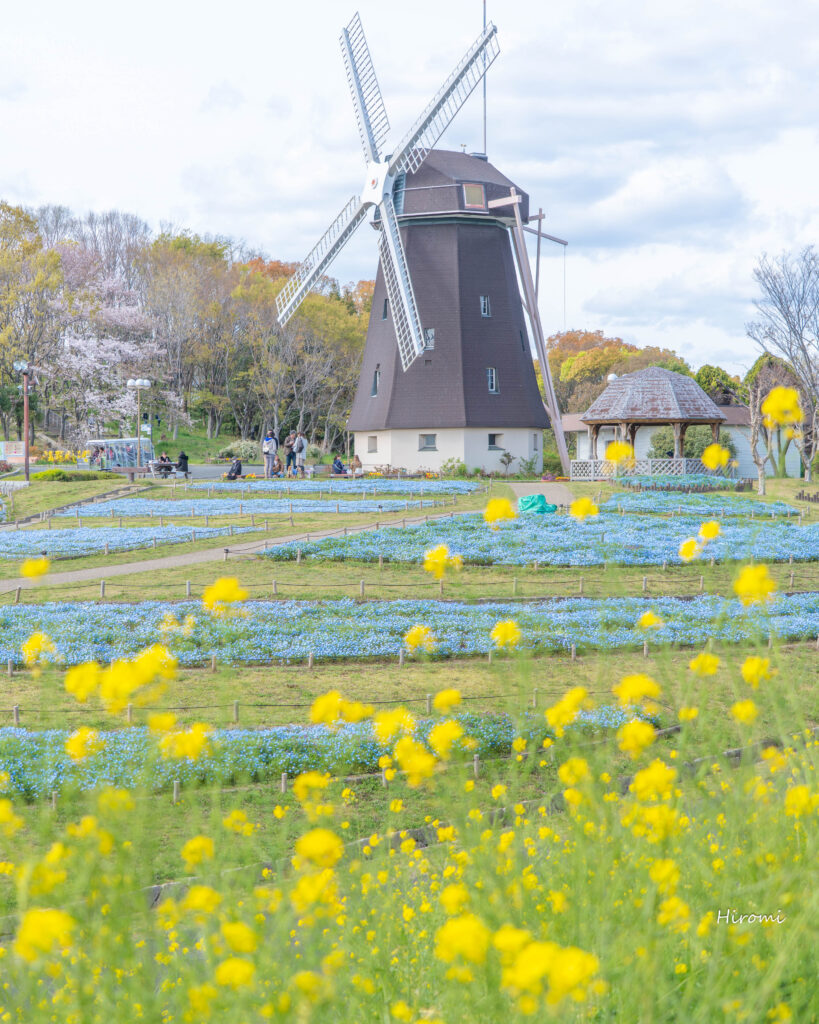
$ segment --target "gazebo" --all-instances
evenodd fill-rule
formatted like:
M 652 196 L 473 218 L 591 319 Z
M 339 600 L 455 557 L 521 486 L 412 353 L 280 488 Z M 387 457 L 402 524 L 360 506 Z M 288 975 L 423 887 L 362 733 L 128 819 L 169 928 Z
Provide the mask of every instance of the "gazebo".
M 694 425 L 710 425 L 715 443 L 719 438 L 719 428 L 726 418 L 723 413 L 692 378 L 660 367 L 650 367 L 611 380 L 604 391 L 580 418 L 589 427 L 591 460 L 598 460 L 597 444 L 600 428 L 606 426 L 614 427 L 622 440 L 634 445 L 637 430 L 642 426 L 672 425 L 674 433 L 674 459 L 683 459 L 685 434 L 688 427 Z

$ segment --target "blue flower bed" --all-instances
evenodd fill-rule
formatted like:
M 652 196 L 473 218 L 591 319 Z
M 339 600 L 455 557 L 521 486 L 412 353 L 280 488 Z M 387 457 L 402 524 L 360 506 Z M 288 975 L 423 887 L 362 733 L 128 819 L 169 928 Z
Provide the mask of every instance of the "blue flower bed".
M 740 481 L 716 475 L 698 473 L 679 476 L 667 475 L 645 475 L 623 476 L 617 478 L 617 483 L 623 486 L 636 489 L 659 491 L 684 491 L 690 488 L 713 490 L 734 490 Z
M 479 512 L 401 528 L 387 527 L 348 537 L 281 544 L 267 551 L 267 557 L 278 560 L 294 559 L 299 548 L 308 559 L 374 562 L 381 554 L 386 561 L 422 564 L 425 550 L 440 544 L 448 544 L 451 554 L 460 554 L 466 563 L 487 564 L 529 565 L 535 562 L 561 566 L 589 566 L 603 564 L 641 565 L 680 564 L 679 547 L 682 541 L 698 533 L 703 517 L 685 516 L 664 520 L 649 516 L 604 513 L 581 522 L 567 515 L 522 515 L 491 531 Z M 796 522 L 733 520 L 722 523 L 722 536 L 709 543 L 703 556 L 721 561 L 756 559 L 760 561 L 814 560 L 819 558 L 819 525 L 800 525 Z
M 418 480 L 373 478 L 365 479 L 350 479 L 316 478 L 301 480 L 291 479 L 197 482 L 190 485 L 189 490 L 225 490 L 233 492 L 244 491 L 249 497 L 257 493 L 290 491 L 294 494 L 304 492 L 385 494 L 469 494 L 482 485 L 474 482 L 451 480 Z
M 174 518 L 196 516 L 227 516 L 243 514 L 275 514 L 286 515 L 300 513 L 361 513 L 410 509 L 435 505 L 435 500 L 365 499 L 330 501 L 290 499 L 285 495 L 276 500 L 258 498 L 240 499 L 210 499 L 197 496 L 186 501 L 183 497 L 177 500 L 164 499 L 126 498 L 87 504 L 79 508 L 80 518 L 162 516 Z M 74 508 L 56 513 L 60 517 L 74 517 L 78 514 Z
M 155 538 L 157 544 L 176 544 L 189 542 L 193 539 L 192 532 L 195 528 L 196 540 L 228 535 L 229 527 L 202 527 L 158 526 L 127 528 L 102 527 L 80 527 L 72 529 L 30 530 L 10 531 L 3 534 L 0 543 L 0 558 L 9 560 L 40 556 L 44 551 L 49 558 L 74 557 L 104 552 L 106 543 L 110 552 L 151 547 Z M 249 532 L 251 527 L 233 527 L 234 534 Z
M 256 730 L 213 730 L 210 751 L 196 762 L 167 760 L 157 756 L 156 740 L 144 727 L 105 732 L 105 748 L 77 764 L 64 752 L 69 730 L 30 731 L 19 728 L 0 728 L 0 772 L 8 772 L 11 791 L 33 799 L 66 789 L 92 790 L 107 784 L 131 788 L 144 786 L 151 791 L 171 789 L 176 779 L 186 786 L 204 783 L 212 785 L 278 779 L 285 771 L 291 778 L 310 770 L 340 775 L 378 772 L 378 760 L 388 749 L 376 741 L 370 722 L 342 725 L 336 731 L 323 726 L 290 725 Z M 454 716 L 478 745 L 474 752 L 483 758 L 510 754 L 517 731 L 510 715 L 463 712 Z M 616 728 L 636 715 L 612 706 L 579 713 L 576 729 Z M 527 714 L 520 726 L 521 734 L 537 745 L 547 734 L 542 714 Z M 427 719 L 417 722 L 415 736 L 425 741 L 434 722 Z
M 5 503 L 0 498 L 0 523 L 7 521 L 7 509 Z
M 655 492 L 642 492 L 617 493 L 601 505 L 601 510 L 618 512 L 622 510 L 628 513 L 652 513 L 667 514 L 679 511 L 688 514 L 712 518 L 744 516 L 749 517 L 753 514 L 758 518 L 769 518 L 772 514 L 776 516 L 799 515 L 799 510 L 783 501 L 762 502 L 753 497 L 730 494 L 699 494 Z
M 0 607 L 0 661 L 21 662 L 21 646 L 35 630 L 49 634 L 67 665 L 94 659 L 104 664 L 118 657 L 131 656 L 157 640 L 159 624 L 166 613 L 197 616 L 190 638 L 172 637 L 169 643 L 182 664 L 206 664 L 214 654 L 220 662 L 235 664 L 304 661 L 311 652 L 319 660 L 354 660 L 398 656 L 408 630 L 417 623 L 428 625 L 437 640 L 437 656 L 484 654 L 493 647 L 489 632 L 499 620 L 515 619 L 521 628 L 523 649 L 567 650 L 571 647 L 613 649 L 640 646 L 646 637 L 634 624 L 647 609 L 653 610 L 666 624 L 650 634 L 653 643 L 703 644 L 709 637 L 741 643 L 771 632 L 784 639 L 815 637 L 819 631 L 819 593 L 781 595 L 766 611 L 744 610 L 737 601 L 704 594 L 695 598 L 612 598 L 597 600 L 577 598 L 521 603 L 491 603 L 475 605 L 424 600 L 401 600 L 357 603 L 353 600 L 318 601 L 246 602 L 242 614 L 227 620 L 212 620 L 197 602 L 143 602 L 134 604 L 60 603 Z

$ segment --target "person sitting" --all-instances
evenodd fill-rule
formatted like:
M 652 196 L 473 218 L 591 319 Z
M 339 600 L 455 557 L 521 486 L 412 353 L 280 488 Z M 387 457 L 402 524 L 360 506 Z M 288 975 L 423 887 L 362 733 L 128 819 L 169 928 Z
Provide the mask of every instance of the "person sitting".
M 233 460 L 227 474 L 227 480 L 234 481 L 242 475 L 242 463 L 237 455 Z
M 336 455 L 331 466 L 331 475 L 346 475 L 346 471 L 339 455 Z
M 275 478 L 282 477 L 284 472 L 284 467 L 277 453 L 275 453 L 271 466 L 271 476 Z
M 184 451 L 180 451 L 177 460 L 176 467 L 177 471 L 187 478 L 189 471 L 189 459 L 187 455 Z
M 363 475 L 363 468 L 362 463 L 357 453 L 354 455 L 350 465 L 350 470 L 353 477 Z
M 157 469 L 161 476 L 168 477 L 173 468 L 173 464 L 166 452 L 162 452 L 162 453 L 157 461 Z

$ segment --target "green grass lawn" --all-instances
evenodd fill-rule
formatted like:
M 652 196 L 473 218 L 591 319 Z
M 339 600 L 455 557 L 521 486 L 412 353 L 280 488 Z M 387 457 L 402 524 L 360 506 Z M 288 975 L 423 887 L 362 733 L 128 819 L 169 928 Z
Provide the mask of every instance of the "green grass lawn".
M 130 485 L 125 477 L 112 473 L 110 479 L 85 481 L 32 481 L 28 487 L 15 491 L 12 496 L 1 498 L 6 505 L 8 521 L 13 521 L 66 505 L 81 500 L 90 500 L 102 494 L 126 487 L 136 492 L 141 488 L 138 484 Z

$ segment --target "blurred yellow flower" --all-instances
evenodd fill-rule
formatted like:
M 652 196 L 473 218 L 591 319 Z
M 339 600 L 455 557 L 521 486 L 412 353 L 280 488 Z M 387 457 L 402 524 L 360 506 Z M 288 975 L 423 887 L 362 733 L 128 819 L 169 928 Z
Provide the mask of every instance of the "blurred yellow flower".
M 769 576 L 767 565 L 750 565 L 744 567 L 733 585 L 734 591 L 744 606 L 767 602 L 771 600 L 777 589 L 776 582 Z
M 664 622 L 656 614 L 649 610 L 640 617 L 637 623 L 638 627 L 642 629 L 659 628 L 663 626 Z
M 210 886 L 199 884 L 195 884 L 189 888 L 181 904 L 181 909 L 198 915 L 205 915 L 213 914 L 222 902 L 222 896 Z
M 511 649 L 518 645 L 522 636 L 522 632 L 517 623 L 513 620 L 505 620 L 497 623 L 493 628 L 490 634 L 490 637 L 497 648 L 502 649 L 507 647 Z
M 235 953 L 252 953 L 257 949 L 258 941 L 256 934 L 245 922 L 224 922 L 221 927 L 221 933 L 230 950 Z
M 622 677 L 619 683 L 612 686 L 612 691 L 618 698 L 620 705 L 624 707 L 637 704 L 645 698 L 658 698 L 661 694 L 661 689 L 655 680 L 643 672 Z
M 313 771 L 308 771 L 297 776 L 293 784 L 293 788 L 294 794 L 301 804 L 313 799 L 313 795 L 323 791 L 329 784 L 330 779 L 329 774 L 324 774 Z
M 734 719 L 740 724 L 749 725 L 753 723 L 758 716 L 758 709 L 753 700 L 747 699 L 733 703 L 731 709 L 731 713 Z
M 661 759 L 655 759 L 649 766 L 636 773 L 630 788 L 638 800 L 642 802 L 647 802 L 653 799 L 661 799 L 669 795 L 677 774 L 676 770 L 668 766 Z
M 712 471 L 716 471 L 727 466 L 731 456 L 729 451 L 717 443 L 713 443 L 705 448 L 702 454 L 701 459 L 706 468 Z
M 784 807 L 786 815 L 798 818 L 811 813 L 819 806 L 819 795 L 813 795 L 807 785 L 802 784 L 789 787 L 785 796 Z
M 668 927 L 674 932 L 683 933 L 687 931 L 690 926 L 690 909 L 687 904 L 676 896 L 671 896 L 660 904 L 657 920 L 660 925 Z
M 760 682 L 771 679 L 776 674 L 776 670 L 771 668 L 770 659 L 752 655 L 746 658 L 741 667 L 741 672 L 743 680 L 754 689 L 758 688 Z
M 640 720 L 636 720 L 625 724 L 618 729 L 617 736 L 619 749 L 628 754 L 632 759 L 636 759 L 655 741 L 656 731 L 651 723 Z
M 214 975 L 214 979 L 218 985 L 235 989 L 248 986 L 252 984 L 255 972 L 255 967 L 253 963 L 245 958 L 235 957 L 230 957 L 217 965 Z
M 454 707 L 459 705 L 462 699 L 460 691 L 454 688 L 449 688 L 440 691 L 435 695 L 432 702 L 435 710 L 443 714 L 447 713 Z
M 612 441 L 607 446 L 605 452 L 605 459 L 618 465 L 629 462 L 634 460 L 634 451 L 633 447 L 630 443 L 619 441 Z
M 224 615 L 228 609 L 230 605 L 247 600 L 248 592 L 240 586 L 238 579 L 234 577 L 222 577 L 206 588 L 203 594 L 202 601 L 204 608 L 214 616 Z
M 47 557 L 43 556 L 42 557 L 25 559 L 20 566 L 20 576 L 28 578 L 37 578 L 48 573 L 50 566 L 50 561 Z
M 414 788 L 433 775 L 435 766 L 435 758 L 424 746 L 408 736 L 402 736 L 395 745 L 393 753 L 401 769 L 405 772 L 408 785 Z
M 314 828 L 296 840 L 295 849 L 297 857 L 319 868 L 331 868 L 343 857 L 343 844 L 341 839 L 329 829 L 323 828 Z
M 485 962 L 491 936 L 491 933 L 480 917 L 472 913 L 466 913 L 449 919 L 435 933 L 435 957 L 446 963 L 451 963 L 459 958 L 475 964 L 481 964 Z
M 494 498 L 489 500 L 483 515 L 485 522 L 493 529 L 498 529 L 501 521 L 506 520 L 511 520 L 517 518 L 517 512 L 509 500 L 505 498 Z
M 42 632 L 33 632 L 21 646 L 24 663 L 27 667 L 36 666 L 39 662 L 48 658 L 52 659 L 57 653 L 57 649 L 54 643 L 48 635 Z
M 65 950 L 71 944 L 71 935 L 76 923 L 72 917 L 62 910 L 54 909 L 37 908 L 27 910 L 23 915 L 14 944 L 14 952 L 27 962 L 32 962 L 44 955 L 51 953 L 55 946 Z
M 590 777 L 590 770 L 588 762 L 583 758 L 575 756 L 570 758 L 565 762 L 559 766 L 558 773 L 559 778 L 562 783 L 567 786 L 576 786 L 577 784 L 586 780 Z
M 380 712 L 375 715 L 373 722 L 373 727 L 376 737 L 380 743 L 387 744 L 395 735 L 411 733 L 415 727 L 415 719 L 405 708 L 400 707 L 393 710 Z
M 411 628 L 406 634 L 404 638 L 404 642 L 409 652 L 413 652 L 420 649 L 428 653 L 434 650 L 436 641 L 434 636 L 429 628 L 423 625 L 419 624 Z
M 106 742 L 101 739 L 97 731 L 88 727 L 82 726 L 69 736 L 65 744 L 66 752 L 72 760 L 78 762 L 104 748 Z
M 674 860 L 669 858 L 662 858 L 654 861 L 649 868 L 649 877 L 658 887 L 660 893 L 670 895 L 675 892 L 680 876 L 680 869 Z
M 199 835 L 187 841 L 183 846 L 180 852 L 187 869 L 191 870 L 202 862 L 212 860 L 214 856 L 214 842 L 210 837 L 203 835 Z
M 682 542 L 679 548 L 678 555 L 683 561 L 688 562 L 694 559 L 701 552 L 701 547 L 697 538 L 689 538 Z
M 425 551 L 423 568 L 437 579 L 441 579 L 449 567 L 460 571 L 463 563 L 462 556 L 458 555 L 450 556 L 448 546 L 443 544 Z
M 438 757 L 445 760 L 449 758 L 453 743 L 463 735 L 463 727 L 457 722 L 453 720 L 446 720 L 435 725 L 429 732 L 428 741 L 431 748 Z
M 697 675 L 702 677 L 715 676 L 720 664 L 720 658 L 708 652 L 701 652 L 689 662 L 688 669 Z
M 151 732 L 159 735 L 170 732 L 176 726 L 176 716 L 170 712 L 157 712 L 149 715 L 147 721 L 148 727 Z
M 699 711 L 698 707 L 681 707 L 679 710 L 678 717 L 681 722 L 692 721 L 698 717 Z
M 587 690 L 583 687 L 574 687 L 568 691 L 557 703 L 546 710 L 545 715 L 547 723 L 554 731 L 557 737 L 562 737 L 565 727 L 573 722 L 587 697 Z
M 798 391 L 793 388 L 780 386 L 772 388 L 760 407 L 768 427 L 774 426 L 797 425 L 803 421 L 804 415 L 800 403 Z
M 599 510 L 596 504 L 588 497 L 583 497 L 571 503 L 569 510 L 571 516 L 581 521 L 590 516 L 593 517 L 599 515 Z
M 341 693 L 336 690 L 332 690 L 327 693 L 316 698 L 313 703 L 310 712 L 310 721 L 315 724 L 325 724 L 330 725 L 336 722 L 341 716 L 341 704 L 343 699 Z
M 83 703 L 98 689 L 100 674 L 100 666 L 95 662 L 87 662 L 69 668 L 64 679 L 64 687 L 67 692 L 73 695 L 77 702 Z
M 491 790 L 491 795 L 493 799 L 499 799 L 505 795 L 507 791 L 506 784 L 498 783 L 493 786 Z
M 720 536 L 721 530 L 719 521 L 714 520 L 701 523 L 698 536 L 701 541 L 707 542 Z
M 11 801 L 5 797 L 0 800 L 0 826 L 7 838 L 11 838 L 23 827 L 24 823 L 23 818 L 16 814 Z
M 186 759 L 193 762 L 197 761 L 203 754 L 210 750 L 208 738 L 212 729 L 205 723 L 194 723 L 190 728 L 170 732 L 162 736 L 159 742 L 160 749 L 163 757 L 178 760 Z

